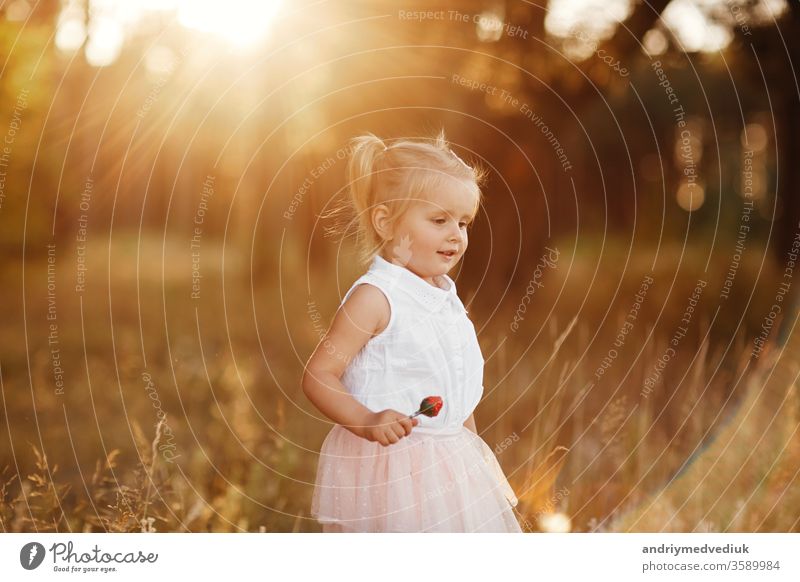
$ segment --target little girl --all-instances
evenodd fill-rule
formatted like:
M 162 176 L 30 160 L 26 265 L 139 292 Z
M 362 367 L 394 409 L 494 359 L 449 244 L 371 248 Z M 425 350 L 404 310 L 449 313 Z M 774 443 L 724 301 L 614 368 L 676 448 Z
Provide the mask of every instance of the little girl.
M 317 408 L 336 423 L 322 444 L 311 511 L 326 532 L 521 532 L 513 510 L 518 502 L 492 450 L 476 433 L 473 411 L 482 397 L 483 360 L 475 330 L 448 274 L 467 249 L 467 230 L 480 205 L 479 174 L 449 149 L 442 134 L 433 142 L 402 140 L 388 145 L 371 133 L 355 139 L 349 168 L 350 202 L 355 211 L 362 257 L 370 267 L 348 290 L 329 330 L 307 363 L 303 379 L 304 392 Z M 409 417 L 427 396 L 441 396 L 444 404 L 436 417 Z

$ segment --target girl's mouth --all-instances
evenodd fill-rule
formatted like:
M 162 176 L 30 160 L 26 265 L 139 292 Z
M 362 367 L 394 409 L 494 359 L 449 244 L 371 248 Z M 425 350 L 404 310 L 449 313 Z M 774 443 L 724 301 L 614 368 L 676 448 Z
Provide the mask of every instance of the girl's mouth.
M 444 257 L 448 260 L 452 260 L 452 258 L 456 255 L 456 251 L 438 251 L 438 254 L 442 255 Z

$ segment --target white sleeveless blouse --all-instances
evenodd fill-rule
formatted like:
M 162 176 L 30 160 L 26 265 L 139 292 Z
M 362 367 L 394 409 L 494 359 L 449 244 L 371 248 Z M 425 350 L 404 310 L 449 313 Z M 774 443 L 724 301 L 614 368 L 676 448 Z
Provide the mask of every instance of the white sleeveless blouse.
M 389 408 L 408 414 L 415 413 L 424 397 L 442 396 L 443 407 L 435 418 L 418 415 L 419 424 L 413 431 L 445 434 L 458 432 L 482 398 L 484 362 L 473 324 L 457 294 L 454 281 L 447 275 L 442 276 L 448 289 L 433 286 L 408 269 L 376 256 L 366 273 L 356 280 L 342 299 L 343 304 L 358 285 L 368 283 L 380 289 L 387 298 L 392 313 L 386 329 L 368 341 L 348 365 L 341 382 L 357 400 L 374 412 Z

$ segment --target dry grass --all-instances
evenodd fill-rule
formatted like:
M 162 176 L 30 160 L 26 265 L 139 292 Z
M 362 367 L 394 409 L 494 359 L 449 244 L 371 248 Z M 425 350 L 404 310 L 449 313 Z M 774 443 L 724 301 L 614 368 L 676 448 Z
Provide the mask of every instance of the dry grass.
M 532 531 L 547 530 L 536 518 L 562 513 L 570 517 L 572 531 L 628 532 L 692 531 L 795 532 L 800 528 L 800 434 L 800 397 L 798 393 L 798 350 L 788 346 L 756 361 L 740 348 L 738 365 L 725 374 L 721 354 L 710 354 L 707 339 L 700 347 L 684 376 L 685 387 L 675 381 L 673 392 L 645 402 L 623 381 L 614 393 L 593 398 L 584 373 L 555 348 L 547 364 L 526 360 L 509 381 L 518 387 L 540 370 L 532 388 L 511 401 L 514 390 L 497 391 L 492 414 L 496 420 L 483 436 L 491 444 L 515 432 L 520 442 L 501 452 L 501 460 L 520 499 L 518 510 L 522 524 Z M 654 363 L 645 359 L 626 368 L 633 378 L 642 378 Z M 557 372 L 554 364 L 565 362 Z M 526 410 L 524 417 L 515 411 Z

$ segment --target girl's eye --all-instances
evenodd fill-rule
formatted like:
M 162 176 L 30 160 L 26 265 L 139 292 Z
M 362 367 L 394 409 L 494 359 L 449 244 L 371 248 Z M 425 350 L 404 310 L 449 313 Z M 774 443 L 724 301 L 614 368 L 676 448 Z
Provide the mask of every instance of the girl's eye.
M 436 224 L 444 224 L 446 221 L 446 219 L 442 218 L 433 219 Z
M 468 225 L 468 223 L 464 222 L 460 222 L 460 228 L 466 228 Z

